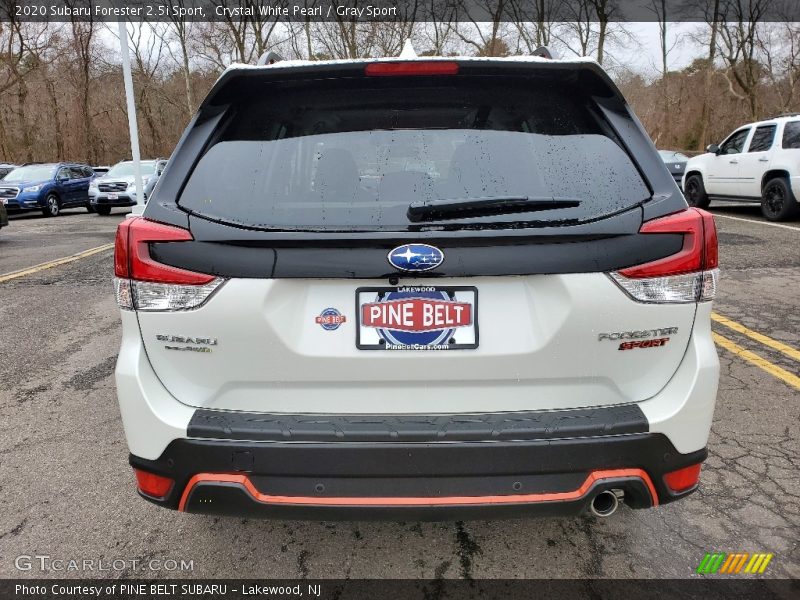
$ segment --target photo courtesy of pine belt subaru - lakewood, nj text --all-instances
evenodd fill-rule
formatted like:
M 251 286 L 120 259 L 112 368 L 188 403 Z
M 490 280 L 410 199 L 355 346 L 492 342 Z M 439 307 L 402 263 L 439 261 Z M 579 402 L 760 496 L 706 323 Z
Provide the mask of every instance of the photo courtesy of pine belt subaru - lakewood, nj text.
M 140 495 L 163 507 L 200 513 L 307 519 L 452 519 L 559 514 L 611 515 L 621 503 L 643 509 L 682 498 L 697 488 L 713 415 L 720 369 L 709 325 L 717 278 L 717 237 L 712 215 L 687 204 L 652 143 L 611 79 L 594 61 L 524 58 L 359 60 L 230 67 L 218 80 L 185 131 L 141 217 L 123 220 L 116 234 L 115 283 L 124 332 L 115 375 L 121 412 Z

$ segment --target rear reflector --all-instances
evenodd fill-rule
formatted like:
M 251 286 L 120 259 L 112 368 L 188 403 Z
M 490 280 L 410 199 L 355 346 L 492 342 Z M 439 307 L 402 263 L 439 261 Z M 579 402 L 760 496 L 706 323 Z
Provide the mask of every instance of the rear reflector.
M 193 236 L 186 230 L 141 218 L 132 218 L 124 221 L 118 226 L 115 243 L 115 291 L 118 304 L 122 309 L 152 311 L 167 311 L 190 310 L 201 306 L 225 280 L 206 274 L 191 271 L 156 262 L 150 255 L 149 244 L 156 243 L 193 241 Z
M 140 470 L 134 468 L 135 475 L 137 480 L 137 486 L 140 492 L 155 499 L 163 499 L 168 495 L 174 483 L 172 479 L 162 476 Z
M 381 62 L 368 64 L 365 68 L 365 74 L 368 76 L 403 76 L 446 75 L 454 75 L 458 73 L 459 67 L 457 63 L 449 61 L 410 61 L 408 62 Z
M 718 241 L 713 216 L 708 212 L 695 208 L 645 222 L 640 229 L 641 234 L 683 234 L 683 245 L 680 251 L 670 256 L 647 263 L 619 270 L 609 275 L 629 296 L 640 302 L 651 303 L 686 303 L 712 300 L 715 296 L 718 276 Z
M 674 492 L 682 492 L 692 488 L 698 485 L 701 467 L 701 464 L 696 464 L 668 473 L 664 477 L 664 481 L 669 488 Z

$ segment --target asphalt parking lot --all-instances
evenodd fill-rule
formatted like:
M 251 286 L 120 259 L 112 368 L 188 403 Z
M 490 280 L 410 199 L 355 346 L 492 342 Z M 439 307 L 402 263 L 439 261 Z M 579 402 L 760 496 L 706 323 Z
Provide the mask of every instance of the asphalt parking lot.
M 16 217 L 0 233 L 0 482 L 0 577 L 85 576 L 92 573 L 14 568 L 19 555 L 47 555 L 53 559 L 146 561 L 150 559 L 192 561 L 192 571 L 134 571 L 132 567 L 95 573 L 102 576 L 413 578 L 554 577 L 690 577 L 707 551 L 775 553 L 764 577 L 800 577 L 800 295 L 800 221 L 779 226 L 764 223 L 756 205 L 713 207 L 720 233 L 722 275 L 714 325 L 723 371 L 707 461 L 699 491 L 684 501 L 645 511 L 624 509 L 609 519 L 584 518 L 452 523 L 334 523 L 255 521 L 181 514 L 157 508 L 137 498 L 116 402 L 113 373 L 120 335 L 119 313 L 112 294 L 112 242 L 121 211 L 105 218 L 72 209 L 51 220 L 35 215 Z M 51 267 L 47 262 L 66 257 L 73 259 Z

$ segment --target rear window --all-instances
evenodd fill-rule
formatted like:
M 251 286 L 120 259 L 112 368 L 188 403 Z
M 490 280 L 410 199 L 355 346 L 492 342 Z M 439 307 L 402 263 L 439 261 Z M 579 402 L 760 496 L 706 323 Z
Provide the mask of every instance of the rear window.
M 128 177 L 132 177 L 136 174 L 135 164 L 132 160 L 118 163 L 109 169 L 106 174 L 109 178 Z M 148 176 L 153 174 L 155 170 L 155 161 L 140 161 L 142 176 Z
M 466 77 L 445 78 L 329 80 L 324 83 L 265 84 L 262 94 L 241 99 L 194 168 L 179 200 L 180 206 L 213 219 L 252 227 L 324 230 L 403 230 L 412 225 L 407 212 L 411 202 L 492 199 L 578 200 L 580 204 L 539 205 L 536 213 L 517 210 L 512 214 L 452 214 L 429 221 L 477 226 L 514 222 L 574 222 L 598 218 L 641 203 L 651 195 L 630 158 L 612 136 L 583 93 L 575 87 L 526 78 Z
M 800 149 L 800 121 L 790 121 L 785 124 L 784 129 L 782 143 L 782 147 L 786 149 Z

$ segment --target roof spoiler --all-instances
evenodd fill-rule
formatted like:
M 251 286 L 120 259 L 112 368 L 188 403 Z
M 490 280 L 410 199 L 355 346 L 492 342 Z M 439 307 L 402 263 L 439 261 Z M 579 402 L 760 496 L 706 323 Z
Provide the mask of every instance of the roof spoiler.
M 261 84 L 274 80 L 347 77 L 352 79 L 364 75 L 367 65 L 411 61 L 416 59 L 396 59 L 331 61 L 282 61 L 280 56 L 271 51 L 263 54 L 259 60 L 259 65 L 273 68 L 248 68 L 244 65 L 230 67 L 220 76 L 199 107 L 200 123 L 220 109 L 239 99 L 251 98 L 262 91 Z M 605 71 L 596 62 L 580 59 L 573 61 L 554 60 L 546 47 L 539 47 L 532 54 L 540 60 L 508 59 L 447 57 L 447 61 L 458 63 L 462 75 L 473 74 L 477 75 L 486 74 L 497 75 L 538 73 L 544 76 L 550 74 L 559 81 L 571 81 L 580 87 L 586 94 L 615 101 L 620 105 L 625 104 L 621 93 Z

